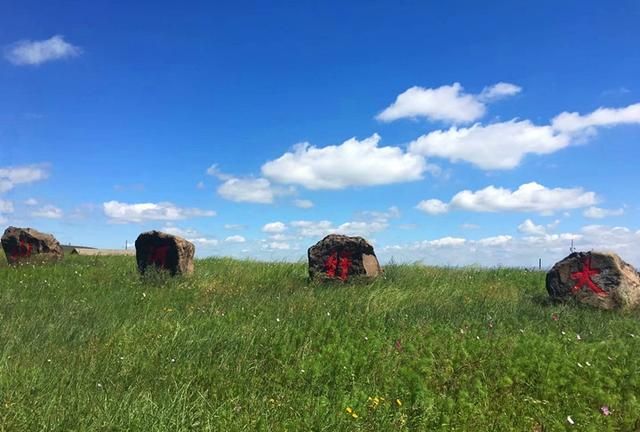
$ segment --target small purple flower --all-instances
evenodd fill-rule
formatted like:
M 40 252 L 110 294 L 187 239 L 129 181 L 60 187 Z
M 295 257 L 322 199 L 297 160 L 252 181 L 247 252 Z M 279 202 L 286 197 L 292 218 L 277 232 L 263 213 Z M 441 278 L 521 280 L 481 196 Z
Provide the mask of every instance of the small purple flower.
M 604 405 L 600 407 L 600 412 L 605 416 L 609 416 L 611 413 L 608 406 L 606 405 Z

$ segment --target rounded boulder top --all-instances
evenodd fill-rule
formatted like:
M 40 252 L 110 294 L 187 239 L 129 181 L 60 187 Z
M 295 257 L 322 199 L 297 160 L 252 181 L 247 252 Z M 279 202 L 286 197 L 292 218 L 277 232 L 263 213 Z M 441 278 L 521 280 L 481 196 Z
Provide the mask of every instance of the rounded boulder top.
M 63 250 L 60 244 L 53 235 L 47 233 L 43 233 L 32 228 L 21 228 L 10 226 L 5 230 L 1 240 L 3 250 L 9 264 L 16 264 L 26 262 L 32 263 L 39 262 L 55 261 L 63 258 L 64 254 Z
M 330 234 L 308 249 L 309 271 L 310 278 L 314 279 L 337 280 L 345 281 L 354 276 L 376 277 L 381 274 L 382 270 L 375 254 L 373 246 L 361 237 L 353 237 L 335 234 Z
M 194 265 L 193 260 L 195 252 L 195 248 L 194 244 L 180 237 L 154 230 L 140 234 L 135 242 L 137 267 L 140 273 L 144 274 L 146 270 L 150 265 L 160 270 L 166 270 L 172 275 L 184 275 L 193 273 L 194 269 Z
M 615 253 L 590 251 L 592 252 L 574 252 L 554 265 L 546 276 L 546 288 L 551 298 L 558 299 L 575 298 L 577 301 L 603 309 L 620 309 L 637 307 L 640 302 L 640 276 L 634 267 L 624 261 Z

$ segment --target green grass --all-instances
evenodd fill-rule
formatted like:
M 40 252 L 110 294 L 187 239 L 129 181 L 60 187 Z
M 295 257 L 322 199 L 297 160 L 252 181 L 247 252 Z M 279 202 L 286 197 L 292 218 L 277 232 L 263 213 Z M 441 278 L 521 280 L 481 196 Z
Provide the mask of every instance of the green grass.
M 160 274 L 138 278 L 133 257 L 69 257 L 55 266 L 0 267 L 0 431 L 241 431 L 265 430 L 284 431 L 387 431 L 391 430 L 460 431 L 625 431 L 640 430 L 640 314 L 604 312 L 571 304 L 551 305 L 545 302 L 544 273 L 508 269 L 453 269 L 403 265 L 387 266 L 384 279 L 350 285 L 308 283 L 305 264 L 243 262 L 227 259 L 198 259 L 193 277 L 172 279 Z M 606 417 L 599 412 L 607 404 L 613 413 Z M 567 415 L 577 423 L 569 426 Z

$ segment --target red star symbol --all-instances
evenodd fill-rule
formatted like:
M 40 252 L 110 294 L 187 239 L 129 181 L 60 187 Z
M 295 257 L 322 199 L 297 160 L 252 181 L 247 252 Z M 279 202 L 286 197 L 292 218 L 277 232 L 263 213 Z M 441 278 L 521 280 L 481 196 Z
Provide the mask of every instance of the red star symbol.
M 595 275 L 600 274 L 601 270 L 599 269 L 591 269 L 591 256 L 586 256 L 583 262 L 583 267 L 581 271 L 571 273 L 571 279 L 578 281 L 572 289 L 570 293 L 574 294 L 578 292 L 585 285 L 598 296 L 605 297 L 609 295 L 609 294 L 592 281 L 591 276 Z

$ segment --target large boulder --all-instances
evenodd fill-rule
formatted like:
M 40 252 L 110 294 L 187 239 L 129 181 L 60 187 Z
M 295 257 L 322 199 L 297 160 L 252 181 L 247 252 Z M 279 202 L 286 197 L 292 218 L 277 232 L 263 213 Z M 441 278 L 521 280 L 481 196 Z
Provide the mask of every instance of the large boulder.
M 374 251 L 373 246 L 361 237 L 351 237 L 343 235 L 330 234 L 316 244 L 308 249 L 309 275 L 312 279 L 334 279 L 345 281 L 354 276 L 363 276 L 374 277 L 380 275 L 382 271 Z
M 137 266 L 140 273 L 144 274 L 147 267 L 152 265 L 158 269 L 169 271 L 171 275 L 184 274 L 191 274 L 194 270 L 194 266 L 193 261 L 195 250 L 194 244 L 180 237 L 157 231 L 149 231 L 139 235 L 135 242 Z
M 575 252 L 555 264 L 546 276 L 546 288 L 551 298 L 558 299 L 574 298 L 578 301 L 603 309 L 634 308 L 640 303 L 640 274 L 631 266 L 614 253 L 598 252 Z
M 10 226 L 5 230 L 1 240 L 3 250 L 9 264 L 16 264 L 24 262 L 37 262 L 54 261 L 62 258 L 64 254 L 62 247 L 53 235 L 40 232 L 31 228 L 21 228 Z

